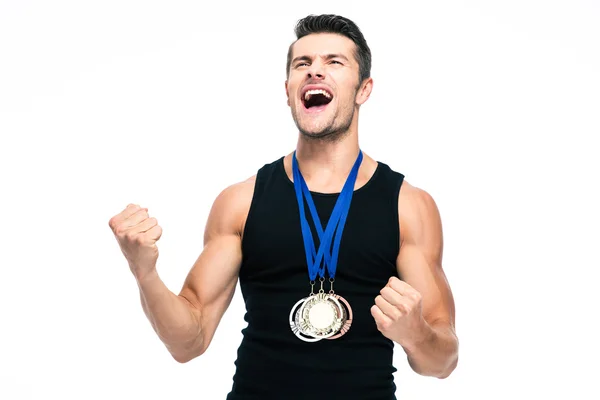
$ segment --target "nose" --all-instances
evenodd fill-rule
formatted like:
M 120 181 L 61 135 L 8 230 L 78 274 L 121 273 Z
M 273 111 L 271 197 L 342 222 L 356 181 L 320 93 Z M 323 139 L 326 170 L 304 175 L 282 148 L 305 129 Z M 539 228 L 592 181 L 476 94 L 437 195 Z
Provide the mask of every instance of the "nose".
M 324 77 L 324 69 L 321 63 L 317 62 L 313 62 L 307 72 L 309 78 L 314 78 L 323 79 Z

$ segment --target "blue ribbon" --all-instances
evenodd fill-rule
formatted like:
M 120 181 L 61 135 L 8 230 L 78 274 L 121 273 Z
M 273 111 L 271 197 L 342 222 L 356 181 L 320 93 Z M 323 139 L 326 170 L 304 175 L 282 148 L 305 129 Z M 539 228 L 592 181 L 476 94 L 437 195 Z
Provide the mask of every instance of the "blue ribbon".
M 296 152 L 293 153 L 292 166 L 295 191 L 299 207 L 301 227 L 310 280 L 314 281 L 317 275 L 324 277 L 326 267 L 330 278 L 335 278 L 341 238 L 346 221 L 354 191 L 354 186 L 363 157 L 361 150 L 340 194 L 324 231 L 310 192 L 303 177 L 299 170 L 296 157 Z M 305 214 L 304 197 L 308 205 L 319 240 L 319 249 L 316 251 L 312 232 Z M 332 241 L 335 231 L 335 238 L 332 249 Z

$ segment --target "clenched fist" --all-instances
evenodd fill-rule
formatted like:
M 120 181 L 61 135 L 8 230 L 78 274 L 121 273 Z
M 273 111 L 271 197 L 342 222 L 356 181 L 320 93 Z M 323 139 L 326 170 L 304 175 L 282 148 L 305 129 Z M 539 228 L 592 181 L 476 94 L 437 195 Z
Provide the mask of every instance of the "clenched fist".
M 141 208 L 139 205 L 129 204 L 124 210 L 110 219 L 109 224 L 117 240 L 122 251 L 128 262 L 132 272 L 138 279 L 143 276 L 155 270 L 158 256 L 158 250 L 156 243 L 162 234 L 162 229 L 158 224 L 156 218 L 149 217 L 147 208 Z
M 423 337 L 426 323 L 422 314 L 422 296 L 418 291 L 405 282 L 395 277 L 391 277 L 386 285 L 375 299 L 375 304 L 371 308 L 371 313 L 375 320 L 378 330 L 386 337 L 402 345 L 418 342 Z

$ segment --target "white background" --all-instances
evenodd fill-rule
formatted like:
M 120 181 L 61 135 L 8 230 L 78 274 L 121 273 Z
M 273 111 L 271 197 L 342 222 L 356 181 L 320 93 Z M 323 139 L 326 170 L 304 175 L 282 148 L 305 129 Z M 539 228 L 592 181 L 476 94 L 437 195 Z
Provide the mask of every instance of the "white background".
M 410 370 L 400 347 L 396 353 L 398 399 L 519 399 L 548 398 L 599 399 L 598 372 L 599 238 L 598 145 L 593 143 L 600 132 L 600 3 L 593 1 L 402 1 L 393 6 L 374 1 L 306 2 L 251 2 L 67 1 L 0 1 L 0 269 L 0 399 L 159 399 L 174 398 L 223 399 L 230 388 L 243 323 L 243 303 L 238 291 L 207 354 L 184 365 L 174 361 L 157 338 L 142 311 L 135 282 L 107 223 L 130 202 L 147 207 L 163 228 L 158 269 L 167 286 L 177 293 L 202 248 L 203 229 L 212 201 L 222 189 L 255 173 L 259 167 L 293 150 L 297 136 L 284 93 L 286 52 L 297 20 L 311 13 L 337 13 L 353 19 L 364 32 L 373 54 L 374 92 L 360 114 L 362 150 L 406 175 L 407 180 L 431 193 L 441 210 L 445 237 L 444 267 L 455 295 L 460 346 L 460 365 L 446 381 L 419 376 Z

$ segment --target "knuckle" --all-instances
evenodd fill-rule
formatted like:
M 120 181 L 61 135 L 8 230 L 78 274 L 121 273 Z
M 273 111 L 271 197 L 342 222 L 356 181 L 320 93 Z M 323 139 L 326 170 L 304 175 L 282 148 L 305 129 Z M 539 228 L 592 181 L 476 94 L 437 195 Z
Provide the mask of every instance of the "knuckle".
M 134 242 L 139 245 L 143 245 L 145 242 L 145 235 L 143 234 L 139 234 L 134 237 Z
M 125 232 L 123 236 L 125 240 L 129 242 L 133 242 L 136 240 L 136 236 L 134 232 L 130 231 L 126 232 Z

